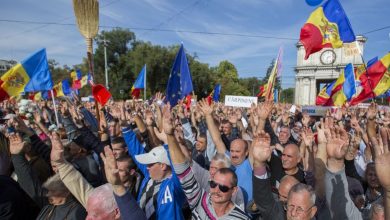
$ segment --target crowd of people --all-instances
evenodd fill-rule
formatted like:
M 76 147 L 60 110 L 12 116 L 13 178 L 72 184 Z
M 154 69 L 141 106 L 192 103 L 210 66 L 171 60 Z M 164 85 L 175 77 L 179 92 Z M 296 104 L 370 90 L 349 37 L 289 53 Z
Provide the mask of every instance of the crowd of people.
M 173 219 L 227 219 L 302 220 L 317 219 L 390 220 L 390 164 L 389 141 L 390 112 L 373 103 L 367 108 L 345 107 L 330 111 L 322 116 L 309 116 L 301 107 L 269 101 L 260 102 L 250 108 L 231 107 L 205 99 L 195 101 L 190 104 L 181 101 L 175 106 L 171 106 L 160 93 L 156 93 L 150 101 L 111 101 L 95 112 L 95 102 L 80 102 L 77 98 L 57 100 L 58 114 L 55 114 L 53 103 L 48 101 L 5 101 L 0 104 L 0 219 L 28 219 L 57 220 L 86 219 L 90 220 Z

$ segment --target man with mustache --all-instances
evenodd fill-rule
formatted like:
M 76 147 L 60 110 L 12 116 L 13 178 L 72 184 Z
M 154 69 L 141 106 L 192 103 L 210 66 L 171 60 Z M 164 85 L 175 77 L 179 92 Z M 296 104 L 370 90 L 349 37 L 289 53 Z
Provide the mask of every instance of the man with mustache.
M 192 211 L 192 219 L 200 219 L 204 220 L 211 219 L 237 219 L 241 220 L 251 219 L 240 208 L 231 201 L 232 195 L 237 192 L 237 176 L 233 171 L 228 168 L 220 168 L 215 174 L 213 180 L 210 181 L 210 193 L 205 192 L 199 185 L 194 176 L 194 174 L 190 166 L 178 144 L 173 132 L 172 116 L 169 110 L 169 104 L 163 107 L 163 129 L 167 137 L 169 150 L 172 162 L 174 165 L 174 169 L 179 179 Z

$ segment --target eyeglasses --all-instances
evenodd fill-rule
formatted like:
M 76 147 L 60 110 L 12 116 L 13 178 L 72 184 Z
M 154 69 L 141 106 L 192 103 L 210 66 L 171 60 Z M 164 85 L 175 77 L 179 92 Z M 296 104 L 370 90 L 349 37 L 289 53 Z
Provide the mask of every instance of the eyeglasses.
M 233 188 L 235 187 L 230 187 L 220 184 L 217 183 L 211 180 L 210 182 L 209 180 L 209 184 L 211 188 L 214 188 L 218 186 L 220 191 L 224 193 L 225 193 L 232 189 Z
M 302 208 L 298 206 L 297 208 L 295 205 L 287 205 L 287 203 L 284 204 L 284 208 L 287 212 L 291 212 L 295 209 L 297 215 L 300 215 L 307 212 L 315 206 L 315 204 L 310 207 L 309 208 L 305 210 Z

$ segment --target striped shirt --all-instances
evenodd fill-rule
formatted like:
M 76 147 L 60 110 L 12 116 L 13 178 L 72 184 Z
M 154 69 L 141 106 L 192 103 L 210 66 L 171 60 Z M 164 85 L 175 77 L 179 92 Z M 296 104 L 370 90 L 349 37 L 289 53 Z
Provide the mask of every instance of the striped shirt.
M 209 193 L 202 189 L 198 183 L 195 178 L 192 170 L 188 163 L 183 164 L 174 164 L 174 168 L 176 173 L 179 178 L 181 184 L 187 198 L 189 204 L 192 211 L 192 219 L 207 220 L 246 220 L 250 219 L 245 212 L 240 209 L 235 203 L 234 208 L 224 215 L 220 217 L 218 217 L 212 205 L 210 198 Z

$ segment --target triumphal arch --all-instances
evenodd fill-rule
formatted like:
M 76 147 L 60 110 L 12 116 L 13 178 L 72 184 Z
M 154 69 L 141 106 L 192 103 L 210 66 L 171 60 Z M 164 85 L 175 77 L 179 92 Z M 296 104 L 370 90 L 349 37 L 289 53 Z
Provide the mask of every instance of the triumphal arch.
M 295 68 L 296 75 L 295 80 L 295 104 L 304 105 L 315 105 L 315 100 L 317 95 L 322 87 L 338 78 L 339 75 L 348 63 L 353 63 L 354 66 L 363 64 L 360 54 L 355 54 L 351 55 L 350 50 L 343 47 L 335 49 L 329 48 L 325 48 L 318 52 L 310 55 L 308 59 L 304 61 L 305 50 L 302 44 L 298 41 L 297 46 L 297 65 Z M 354 46 L 358 46 L 361 53 L 364 51 L 364 45 L 367 39 L 362 36 L 356 36 L 357 42 Z

